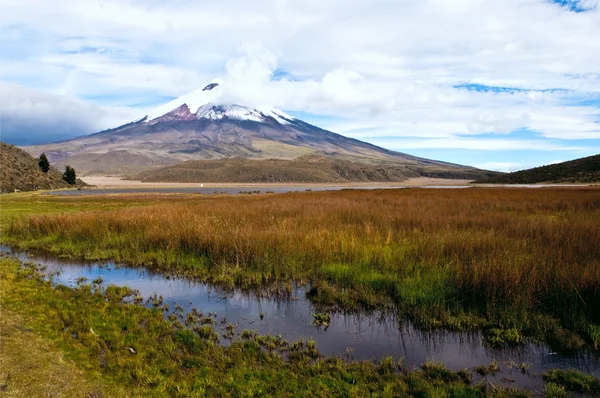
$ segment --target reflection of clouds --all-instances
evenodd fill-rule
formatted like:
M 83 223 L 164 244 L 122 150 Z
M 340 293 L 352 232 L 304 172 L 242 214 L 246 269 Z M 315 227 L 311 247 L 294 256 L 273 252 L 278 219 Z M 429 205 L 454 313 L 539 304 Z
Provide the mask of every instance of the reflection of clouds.
M 224 317 L 236 326 L 238 332 L 246 328 L 257 331 L 261 334 L 281 334 L 286 340 L 315 339 L 318 348 L 323 354 L 344 356 L 347 347 L 351 347 L 353 358 L 357 360 L 376 359 L 390 355 L 396 358 L 404 357 L 404 365 L 412 367 L 431 359 L 442 361 L 451 369 L 469 368 L 495 360 L 531 363 L 531 373 L 540 374 L 551 368 L 574 368 L 600 376 L 600 360 L 590 354 L 569 358 L 558 355 L 547 355 L 550 351 L 547 346 L 529 344 L 513 349 L 495 350 L 482 345 L 481 333 L 458 333 L 446 331 L 418 331 L 411 323 L 399 319 L 395 316 L 378 312 L 367 314 L 332 314 L 330 326 L 327 330 L 312 325 L 312 313 L 316 312 L 313 306 L 305 297 L 305 290 L 296 286 L 291 294 L 299 299 L 290 301 L 261 297 L 238 290 L 228 291 L 202 284 L 175 278 L 167 278 L 155 272 L 124 267 L 118 268 L 111 263 L 97 263 L 79 264 L 46 256 L 28 257 L 26 253 L 13 253 L 7 246 L 2 246 L 2 252 L 15 254 L 24 261 L 30 261 L 47 266 L 49 271 L 62 270 L 58 280 L 63 284 L 74 285 L 77 278 L 84 277 L 90 281 L 102 276 L 104 286 L 112 284 L 137 289 L 146 300 L 151 294 L 161 295 L 172 310 L 177 302 L 188 311 L 194 308 L 203 313 L 217 312 L 217 322 Z M 530 379 L 513 373 L 510 377 L 518 379 L 518 383 L 531 383 Z M 265 316 L 263 321 L 259 317 L 261 311 Z

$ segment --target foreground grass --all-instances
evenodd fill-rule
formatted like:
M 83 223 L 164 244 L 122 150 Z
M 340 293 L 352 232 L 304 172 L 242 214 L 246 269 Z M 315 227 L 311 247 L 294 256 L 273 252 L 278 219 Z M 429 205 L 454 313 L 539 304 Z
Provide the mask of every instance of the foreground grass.
M 547 342 L 559 349 L 579 349 L 586 345 L 597 348 L 600 344 L 600 228 L 600 189 L 510 189 L 341 191 L 234 197 L 213 197 L 194 195 L 159 195 L 83 198 L 42 198 L 55 214 L 44 214 L 42 202 L 37 214 L 19 218 L 16 210 L 6 223 L 4 241 L 21 246 L 51 250 L 60 254 L 91 259 L 113 259 L 135 265 L 141 265 L 230 287 L 266 289 L 282 294 L 290 291 L 291 280 L 312 282 L 311 298 L 323 307 L 362 308 L 395 307 L 423 328 L 482 329 L 491 345 L 520 344 L 527 335 Z M 82 211 L 56 214 L 56 207 L 79 206 Z
M 46 194 L 43 190 L 34 192 L 26 192 L 0 195 L 0 231 L 4 233 L 16 217 L 20 217 L 24 215 L 51 214 L 62 213 L 60 214 L 90 210 L 116 210 L 124 208 L 158 203 L 161 201 L 160 196 L 152 199 L 148 196 L 141 195 L 128 198 L 122 197 L 118 200 L 102 200 L 83 198 L 76 198 L 55 196 Z
M 88 284 L 75 289 L 59 286 L 54 288 L 44 280 L 34 266 L 20 267 L 16 261 L 4 258 L 0 262 L 0 276 L 2 316 L 2 374 L 1 387 L 8 396 L 142 396 L 146 397 L 211 396 L 410 396 L 433 397 L 519 397 L 530 396 L 525 392 L 470 385 L 470 372 L 451 372 L 439 364 L 427 364 L 420 370 L 409 371 L 388 358 L 378 362 L 345 363 L 339 358 L 323 359 L 311 342 L 288 344 L 277 338 L 245 332 L 228 347 L 216 345 L 207 328 L 191 325 L 187 328 L 165 319 L 160 308 L 152 309 L 132 304 L 123 303 L 122 299 L 133 293 L 127 288 L 108 287 L 95 293 Z
M 57 343 L 41 336 L 26 326 L 24 317 L 3 307 L 0 322 L 0 395 L 4 397 L 51 397 L 66 396 L 79 397 L 83 396 L 92 397 L 99 397 L 103 396 L 118 397 L 126 396 L 124 388 L 104 380 L 92 372 L 79 369 L 73 362 L 65 358 Z
M 600 396 L 600 380 L 596 379 L 592 376 L 583 374 L 575 370 L 558 370 L 551 370 L 545 373 L 543 377 L 546 382 L 551 385 L 559 386 L 558 390 L 562 389 L 566 391 L 587 394 L 592 394 L 596 396 Z

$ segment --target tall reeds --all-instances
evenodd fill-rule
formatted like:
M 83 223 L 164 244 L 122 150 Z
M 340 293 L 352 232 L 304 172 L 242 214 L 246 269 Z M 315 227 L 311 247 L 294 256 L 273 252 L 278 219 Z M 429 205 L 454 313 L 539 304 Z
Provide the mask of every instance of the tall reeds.
M 485 314 L 507 308 L 542 311 L 559 318 L 567 324 L 583 316 L 591 322 L 600 323 L 600 189 L 498 189 L 478 188 L 466 190 L 435 190 L 417 189 L 364 191 L 312 192 L 276 195 L 220 197 L 166 196 L 151 205 L 121 209 L 32 216 L 15 220 L 7 232 L 11 241 L 90 258 L 113 258 L 139 265 L 147 265 L 231 284 L 264 284 L 302 279 L 387 297 L 398 303 L 471 308 Z M 119 196 L 83 200 L 119 201 Z

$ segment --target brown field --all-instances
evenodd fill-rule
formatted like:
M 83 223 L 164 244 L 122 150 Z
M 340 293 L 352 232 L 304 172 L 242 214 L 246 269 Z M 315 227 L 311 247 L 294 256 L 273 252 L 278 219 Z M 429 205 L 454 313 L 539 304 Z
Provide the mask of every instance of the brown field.
M 16 219 L 7 230 L 8 241 L 25 246 L 43 248 L 78 257 L 114 259 L 136 265 L 144 265 L 229 286 L 258 287 L 289 284 L 291 280 L 312 281 L 317 300 L 332 300 L 345 308 L 357 304 L 375 307 L 389 300 L 397 307 L 409 308 L 413 317 L 417 308 L 435 318 L 426 324 L 436 326 L 435 316 L 445 320 L 446 326 L 461 327 L 456 317 L 465 313 L 497 322 L 501 327 L 537 328 L 547 319 L 577 333 L 581 340 L 600 341 L 600 189 L 588 188 L 501 189 L 476 188 L 465 190 L 430 190 L 426 189 L 320 192 L 251 196 L 145 195 L 152 204 L 109 210 L 72 212 L 68 214 L 38 215 Z M 103 196 L 62 199 L 80 205 L 106 205 L 126 202 L 133 197 Z

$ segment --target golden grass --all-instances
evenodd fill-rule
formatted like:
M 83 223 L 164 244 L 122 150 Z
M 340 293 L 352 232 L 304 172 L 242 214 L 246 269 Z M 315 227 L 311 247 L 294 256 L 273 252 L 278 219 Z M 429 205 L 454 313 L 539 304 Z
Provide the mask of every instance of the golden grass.
M 14 221 L 8 230 L 9 240 L 24 245 L 42 247 L 68 254 L 93 258 L 113 258 L 140 265 L 149 265 L 231 285 L 255 285 L 301 279 L 347 288 L 361 294 L 370 293 L 391 298 L 395 303 L 469 309 L 488 315 L 505 308 L 535 310 L 557 317 L 569 328 L 583 316 L 590 322 L 600 323 L 600 204 L 600 190 L 591 188 L 515 189 L 476 188 L 467 190 L 429 190 L 425 189 L 321 192 L 234 197 L 164 196 L 155 204 L 110 211 L 91 211 L 54 215 L 37 215 Z M 120 200 L 116 197 L 97 199 L 100 203 Z

